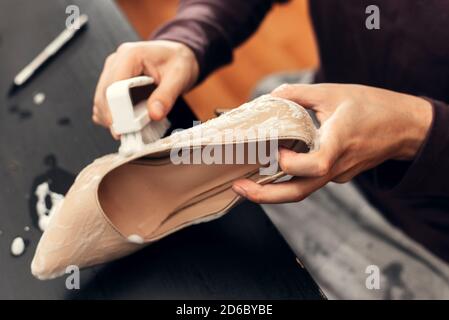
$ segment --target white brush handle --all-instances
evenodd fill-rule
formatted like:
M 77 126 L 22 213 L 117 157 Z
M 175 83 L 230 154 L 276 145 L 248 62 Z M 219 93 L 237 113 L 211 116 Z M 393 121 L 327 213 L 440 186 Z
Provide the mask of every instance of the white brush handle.
M 106 95 L 113 122 L 113 129 L 118 134 L 123 134 L 142 130 L 150 121 L 146 107 L 145 100 L 133 107 L 133 105 L 130 93 L 130 89 L 135 87 L 148 85 L 154 83 L 154 79 L 146 76 L 141 76 L 116 82 L 109 86 L 106 91 Z

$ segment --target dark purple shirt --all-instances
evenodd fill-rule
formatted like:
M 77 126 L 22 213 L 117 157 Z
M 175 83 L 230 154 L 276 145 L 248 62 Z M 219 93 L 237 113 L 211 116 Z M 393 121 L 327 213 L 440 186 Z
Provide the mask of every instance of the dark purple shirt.
M 310 8 L 319 47 L 321 64 L 317 81 L 324 82 L 364 84 L 425 97 L 433 104 L 433 121 L 424 144 L 413 162 L 389 161 L 358 176 L 355 180 L 369 200 L 382 211 L 386 218 L 410 236 L 441 257 L 449 262 L 449 16 L 449 0 L 311 0 Z M 155 38 L 182 42 L 194 51 L 200 67 L 200 81 L 217 68 L 232 61 L 232 50 L 253 33 L 276 0 L 182 0 L 176 18 L 159 29 L 155 34 Z M 365 27 L 366 7 L 373 4 L 380 8 L 380 30 L 369 30 Z

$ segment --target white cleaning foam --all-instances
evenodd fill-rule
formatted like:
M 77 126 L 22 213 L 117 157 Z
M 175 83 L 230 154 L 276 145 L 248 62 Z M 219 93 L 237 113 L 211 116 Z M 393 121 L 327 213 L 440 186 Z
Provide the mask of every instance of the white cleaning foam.
M 133 234 L 127 237 L 128 241 L 134 243 L 138 244 L 142 244 L 144 243 L 144 239 L 140 236 L 135 234 Z
M 40 92 L 36 93 L 33 97 L 33 101 L 36 105 L 40 105 L 45 101 L 46 97 L 44 93 Z
M 128 157 L 142 149 L 144 147 L 144 143 L 140 132 L 135 132 L 131 133 L 123 134 L 121 136 L 121 144 L 119 150 L 119 154 L 125 157 Z
M 119 154 L 125 157 L 130 156 L 138 152 L 143 149 L 146 145 L 156 141 L 162 137 L 167 131 L 171 125 L 170 121 L 166 118 L 159 121 L 152 121 L 145 126 L 142 130 L 133 132 L 125 133 L 121 135 L 121 144 L 119 150 Z
M 25 243 L 22 237 L 17 237 L 12 241 L 11 248 L 11 254 L 15 256 L 19 256 L 23 254 L 25 250 Z
M 38 217 L 38 224 L 41 231 L 45 231 L 51 219 L 54 214 L 61 206 L 64 200 L 64 196 L 60 194 L 53 192 L 50 190 L 48 182 L 45 182 L 37 186 L 35 193 L 37 197 L 36 209 Z M 46 202 L 45 200 L 47 196 L 50 196 L 51 202 L 52 203 L 51 208 L 47 208 Z

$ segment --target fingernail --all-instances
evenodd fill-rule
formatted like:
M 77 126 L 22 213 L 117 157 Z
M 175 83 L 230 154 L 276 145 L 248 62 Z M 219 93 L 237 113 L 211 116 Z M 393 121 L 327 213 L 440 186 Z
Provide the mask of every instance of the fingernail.
M 151 104 L 151 108 L 158 116 L 162 117 L 164 115 L 164 111 L 165 109 L 163 104 L 158 100 L 156 100 Z
M 271 93 L 274 94 L 278 93 L 284 90 L 288 85 L 284 83 L 284 84 L 281 85 L 274 89 Z
M 247 193 L 245 189 L 240 186 L 236 185 L 233 185 L 233 189 L 235 192 L 243 197 L 247 197 Z

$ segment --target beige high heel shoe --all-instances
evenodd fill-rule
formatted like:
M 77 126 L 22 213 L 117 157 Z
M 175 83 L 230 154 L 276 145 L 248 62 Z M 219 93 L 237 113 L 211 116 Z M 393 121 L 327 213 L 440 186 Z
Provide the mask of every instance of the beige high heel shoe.
M 273 157 L 266 158 L 253 156 L 263 153 L 277 154 L 277 143 L 300 152 L 309 152 L 314 146 L 316 130 L 308 113 L 300 106 L 290 101 L 266 95 L 245 104 L 203 124 L 182 131 L 148 145 L 141 151 L 127 158 L 116 154 L 111 154 L 98 159 L 81 171 L 59 209 L 52 218 L 38 245 L 31 266 L 32 274 L 39 279 L 51 279 L 64 274 L 67 266 L 75 265 L 81 268 L 103 263 L 122 257 L 187 226 L 216 219 L 228 212 L 240 199 L 232 190 L 232 181 L 245 177 L 260 183 L 270 183 L 284 175 L 273 161 Z

